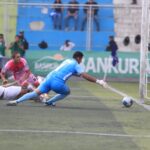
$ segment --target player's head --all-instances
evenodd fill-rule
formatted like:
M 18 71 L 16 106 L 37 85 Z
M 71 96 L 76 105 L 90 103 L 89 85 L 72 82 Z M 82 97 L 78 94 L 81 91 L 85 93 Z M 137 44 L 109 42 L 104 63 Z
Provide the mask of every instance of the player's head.
M 80 64 L 84 55 L 83 54 L 82 52 L 78 51 L 77 51 L 73 54 L 73 58 Z
M 24 31 L 20 31 L 19 34 L 19 36 L 22 40 L 24 37 Z
M 4 38 L 4 36 L 1 32 L 0 34 L 0 38 Z
M 70 40 L 66 40 L 65 43 L 65 44 L 68 48 Z
M 13 59 L 15 63 L 16 61 L 16 63 L 20 61 L 20 53 L 15 51 L 12 55 L 12 59 Z
M 109 36 L 109 40 L 111 41 L 114 40 L 114 36 Z
M 24 31 L 22 29 L 19 33 L 19 35 L 24 35 Z
M 3 42 L 4 41 L 4 37 L 3 34 L 0 34 L 0 42 Z
M 16 35 L 15 37 L 15 41 L 18 42 L 20 39 L 19 35 Z

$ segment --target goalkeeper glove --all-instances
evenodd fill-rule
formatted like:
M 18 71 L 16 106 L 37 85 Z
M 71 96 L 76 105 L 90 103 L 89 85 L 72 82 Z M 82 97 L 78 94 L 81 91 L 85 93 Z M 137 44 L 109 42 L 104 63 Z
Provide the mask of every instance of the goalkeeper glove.
M 107 87 L 107 83 L 103 80 L 101 80 L 97 79 L 96 82 L 98 84 L 99 84 L 105 88 Z

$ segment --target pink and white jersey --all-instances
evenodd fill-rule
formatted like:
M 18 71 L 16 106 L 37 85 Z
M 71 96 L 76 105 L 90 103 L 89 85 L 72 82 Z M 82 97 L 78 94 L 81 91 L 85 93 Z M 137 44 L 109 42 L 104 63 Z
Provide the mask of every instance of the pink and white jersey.
M 6 73 L 7 71 L 13 73 L 15 81 L 16 80 L 20 80 L 22 77 L 23 76 L 29 72 L 29 68 L 27 64 L 27 62 L 24 58 L 20 58 L 20 62 L 19 63 L 15 63 L 13 59 L 9 60 L 6 64 L 2 70 L 2 73 Z
M 39 84 L 38 80 L 35 76 L 34 74 L 30 73 L 30 72 L 27 62 L 24 58 L 20 58 L 20 62 L 19 63 L 15 63 L 13 59 L 8 61 L 2 70 L 2 73 L 6 73 L 7 71 L 13 73 L 14 77 L 14 80 L 17 81 L 20 86 L 23 86 L 26 82 L 30 83 L 35 86 L 38 86 Z M 29 72 L 29 75 L 27 79 L 23 80 L 23 77 L 28 74 Z

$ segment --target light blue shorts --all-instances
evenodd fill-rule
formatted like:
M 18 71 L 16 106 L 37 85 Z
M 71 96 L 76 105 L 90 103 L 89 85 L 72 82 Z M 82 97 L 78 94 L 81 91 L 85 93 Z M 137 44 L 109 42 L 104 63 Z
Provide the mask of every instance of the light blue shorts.
M 65 82 L 55 78 L 51 78 L 48 80 L 46 80 L 39 85 L 38 90 L 42 93 L 47 93 L 52 90 L 53 91 L 59 94 L 65 94 L 65 95 L 69 93 L 70 93 L 70 89 L 69 88 L 65 83 Z

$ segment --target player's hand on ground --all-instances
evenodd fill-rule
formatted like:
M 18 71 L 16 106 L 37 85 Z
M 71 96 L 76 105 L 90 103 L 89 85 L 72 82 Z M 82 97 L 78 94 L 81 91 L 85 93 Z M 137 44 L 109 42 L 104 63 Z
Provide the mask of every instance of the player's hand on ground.
M 8 83 L 8 80 L 4 79 L 6 80 L 3 80 L 2 84 L 5 85 Z
M 100 80 L 98 79 L 97 78 L 96 83 L 104 87 L 105 88 L 107 88 L 107 84 L 104 80 Z

